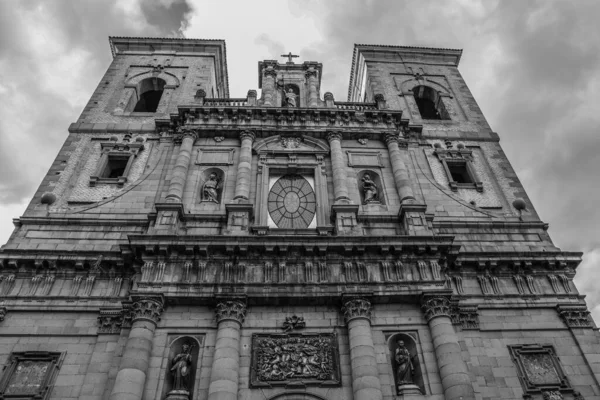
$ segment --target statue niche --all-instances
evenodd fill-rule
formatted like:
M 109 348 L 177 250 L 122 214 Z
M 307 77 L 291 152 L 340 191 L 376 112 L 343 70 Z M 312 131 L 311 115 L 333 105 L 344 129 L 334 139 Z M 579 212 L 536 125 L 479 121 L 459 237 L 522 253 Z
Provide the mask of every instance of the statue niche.
M 169 362 L 167 367 L 166 380 L 166 400 L 192 400 L 192 396 L 199 350 L 197 341 L 189 337 L 181 337 L 173 342 L 169 356 Z
M 361 197 L 361 202 L 363 205 L 374 204 L 385 204 L 384 199 L 383 193 L 383 189 L 381 184 L 381 180 L 378 174 L 374 172 L 369 170 L 365 170 L 360 173 L 358 177 L 358 182 L 359 190 Z
M 283 92 L 282 97 L 282 106 L 289 108 L 295 108 L 299 107 L 300 98 L 299 94 L 299 90 L 298 86 L 291 84 L 282 85 Z
M 212 168 L 207 170 L 203 172 L 203 182 L 201 186 L 201 191 L 200 195 L 201 199 L 201 202 L 207 202 L 211 203 L 220 204 L 221 200 L 223 172 L 216 168 Z
M 419 360 L 417 348 L 415 341 L 411 335 L 400 333 L 392 336 L 389 340 L 389 343 L 394 374 L 396 391 L 398 395 L 419 394 L 425 393 L 421 370 Z

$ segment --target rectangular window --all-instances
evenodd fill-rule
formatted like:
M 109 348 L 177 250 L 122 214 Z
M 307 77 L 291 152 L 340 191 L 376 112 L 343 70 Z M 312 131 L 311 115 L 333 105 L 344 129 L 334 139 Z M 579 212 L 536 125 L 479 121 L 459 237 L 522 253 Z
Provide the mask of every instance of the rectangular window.
M 128 174 L 134 159 L 134 155 L 128 152 L 110 153 L 111 152 L 103 154 L 99 162 L 95 175 L 90 177 L 90 186 L 95 187 L 98 183 L 107 184 L 115 184 L 120 187 L 126 183 Z
M 452 180 L 457 183 L 466 184 L 464 183 L 471 184 L 475 182 L 470 175 L 467 167 L 466 163 L 448 163 L 448 167 Z
M 118 178 L 125 175 L 125 173 L 129 159 L 129 157 L 110 157 L 110 155 L 104 170 L 101 175 L 102 178 Z

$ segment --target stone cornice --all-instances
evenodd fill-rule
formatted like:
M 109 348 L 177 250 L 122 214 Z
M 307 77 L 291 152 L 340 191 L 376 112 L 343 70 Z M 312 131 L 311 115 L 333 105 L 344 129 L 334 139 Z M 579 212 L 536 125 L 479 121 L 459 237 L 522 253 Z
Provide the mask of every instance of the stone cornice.
M 155 251 L 152 249 L 160 249 L 165 252 L 176 250 L 183 254 L 192 254 L 196 252 L 200 254 L 206 254 L 211 248 L 225 250 L 225 252 L 239 252 L 244 253 L 251 249 L 259 249 L 268 253 L 272 252 L 277 248 L 281 251 L 285 251 L 289 248 L 296 248 L 312 253 L 316 247 L 319 252 L 361 253 L 373 251 L 379 254 L 386 254 L 392 251 L 421 253 L 444 254 L 448 253 L 455 254 L 459 249 L 453 245 L 454 237 L 449 235 L 440 235 L 424 237 L 413 236 L 345 237 L 304 236 L 300 242 L 297 236 L 290 235 L 284 236 L 277 236 L 275 241 L 263 236 L 242 236 L 234 237 L 198 236 L 194 235 L 184 236 L 158 235 L 129 235 L 129 245 L 121 245 L 121 251 L 129 253 L 139 250 L 144 251 Z
M 299 108 L 259 107 L 247 105 L 239 99 L 234 99 L 228 104 L 225 98 L 223 101 L 216 104 L 206 103 L 202 105 L 179 105 L 177 114 L 171 114 L 169 120 L 163 119 L 156 119 L 156 128 L 159 132 L 169 128 L 174 125 L 185 125 L 191 128 L 204 129 L 216 129 L 224 127 L 242 129 L 291 128 L 330 129 L 334 128 L 353 129 L 365 129 L 396 130 L 402 127 L 407 128 L 409 120 L 402 117 L 402 110 L 378 109 L 375 104 L 367 103 L 347 103 L 335 102 L 335 108 Z

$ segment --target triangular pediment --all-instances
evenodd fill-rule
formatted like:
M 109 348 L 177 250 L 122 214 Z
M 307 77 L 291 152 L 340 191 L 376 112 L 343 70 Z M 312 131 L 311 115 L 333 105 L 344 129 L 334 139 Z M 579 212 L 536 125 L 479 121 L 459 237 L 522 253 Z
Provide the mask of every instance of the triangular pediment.
M 298 135 L 277 135 L 255 141 L 254 150 L 258 153 L 268 152 L 273 153 L 329 153 L 329 147 L 325 141 L 308 136 Z

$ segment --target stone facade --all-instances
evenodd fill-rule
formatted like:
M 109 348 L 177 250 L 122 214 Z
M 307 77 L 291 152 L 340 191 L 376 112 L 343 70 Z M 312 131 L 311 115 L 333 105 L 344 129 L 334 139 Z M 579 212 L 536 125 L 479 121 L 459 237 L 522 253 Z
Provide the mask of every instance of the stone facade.
M 0 363 L 6 366 L 0 378 L 0 396 L 51 399 L 287 400 L 332 399 L 600 399 L 600 337 L 572 280 L 582 254 L 560 251 L 552 241 L 457 68 L 460 50 L 355 45 L 348 102 L 336 101 L 331 93 L 320 94 L 322 64 L 259 61 L 259 96 L 251 89 L 246 98 L 229 98 L 224 41 L 211 40 L 131 38 L 109 38 L 114 59 L 78 121 L 69 126 L 69 136 L 9 240 L 0 250 Z M 144 109 L 154 98 L 156 109 Z

